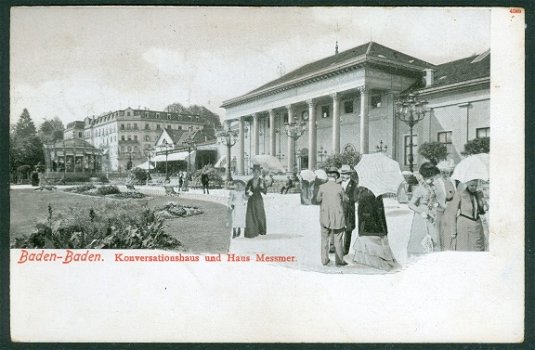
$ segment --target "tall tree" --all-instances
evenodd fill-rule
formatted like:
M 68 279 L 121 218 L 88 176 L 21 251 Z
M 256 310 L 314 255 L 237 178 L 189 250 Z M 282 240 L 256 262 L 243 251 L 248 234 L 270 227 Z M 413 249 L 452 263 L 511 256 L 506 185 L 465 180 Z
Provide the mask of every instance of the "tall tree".
M 28 111 L 25 107 L 22 113 L 19 118 L 14 128 L 16 138 L 21 138 L 33 136 L 36 136 L 36 129 L 35 125 L 32 120 Z
M 10 169 L 16 169 L 24 164 L 33 167 L 39 163 L 44 163 L 44 155 L 42 142 L 37 135 L 36 129 L 34 124 L 27 109 L 25 107 L 15 126 L 10 134 Z
M 38 135 L 43 143 L 46 143 L 54 141 L 63 139 L 63 133 L 65 128 L 63 122 L 57 117 L 53 117 L 55 118 L 45 119 L 39 127 Z

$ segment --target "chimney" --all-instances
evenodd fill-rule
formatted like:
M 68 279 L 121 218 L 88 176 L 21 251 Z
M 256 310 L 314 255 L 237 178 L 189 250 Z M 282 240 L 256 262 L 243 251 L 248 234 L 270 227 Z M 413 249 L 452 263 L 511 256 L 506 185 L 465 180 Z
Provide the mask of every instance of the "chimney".
M 434 81 L 434 70 L 430 68 L 426 68 L 425 71 L 425 88 L 430 87 L 433 85 Z

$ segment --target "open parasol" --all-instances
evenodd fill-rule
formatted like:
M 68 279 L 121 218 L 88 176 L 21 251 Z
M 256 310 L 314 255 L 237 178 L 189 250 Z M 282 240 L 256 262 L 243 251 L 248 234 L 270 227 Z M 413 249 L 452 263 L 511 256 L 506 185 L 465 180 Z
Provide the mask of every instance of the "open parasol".
M 316 177 L 316 174 L 312 171 L 308 169 L 307 169 L 300 171 L 300 177 L 304 180 L 310 182 L 314 181 Z
M 359 186 L 366 187 L 376 196 L 377 196 L 387 193 L 397 193 L 399 186 L 404 180 L 404 178 L 400 170 L 399 164 L 385 155 L 382 153 L 364 154 L 357 165 L 355 167 L 359 177 Z
M 269 155 L 256 155 L 251 158 L 252 164 L 257 164 L 264 169 L 276 174 L 277 173 L 283 173 L 285 172 L 284 168 L 276 157 Z
M 486 153 L 481 153 L 479 154 L 471 155 L 460 161 L 455 168 L 451 177 L 453 179 L 458 180 L 463 183 L 465 183 L 469 181 L 478 179 L 486 181 L 490 180 L 489 179 L 489 155 Z

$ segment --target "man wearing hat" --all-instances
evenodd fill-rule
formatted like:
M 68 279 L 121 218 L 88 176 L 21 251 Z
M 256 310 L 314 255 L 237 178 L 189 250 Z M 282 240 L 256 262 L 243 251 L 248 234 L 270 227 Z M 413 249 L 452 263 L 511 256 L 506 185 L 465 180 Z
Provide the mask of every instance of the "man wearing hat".
M 358 179 L 356 171 L 352 170 L 350 166 L 346 164 L 341 167 L 340 171 L 342 180 L 341 184 L 345 194 L 344 207 L 345 224 L 344 247 L 344 254 L 347 255 L 350 248 L 352 233 L 356 226 L 355 209 L 355 203 L 358 197 Z
M 329 242 L 332 235 L 335 248 L 335 260 L 336 266 L 342 266 L 347 265 L 343 258 L 343 239 L 346 225 L 345 220 L 343 204 L 344 200 L 344 192 L 341 186 L 336 181 L 341 177 L 338 169 L 334 167 L 329 167 L 326 172 L 328 177 L 328 181 L 320 186 L 316 198 L 316 202 L 320 204 L 321 245 L 321 260 L 323 265 L 327 265 L 330 262 L 329 257 Z

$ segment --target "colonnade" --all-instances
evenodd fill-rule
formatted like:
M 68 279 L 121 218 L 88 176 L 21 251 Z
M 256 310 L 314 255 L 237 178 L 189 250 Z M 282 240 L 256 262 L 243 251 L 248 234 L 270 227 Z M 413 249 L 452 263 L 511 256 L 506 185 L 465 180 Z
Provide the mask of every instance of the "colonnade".
M 244 146 L 245 144 L 245 117 L 252 117 L 251 136 L 252 148 L 250 157 L 258 155 L 260 151 L 259 134 L 259 121 L 261 114 L 268 114 L 269 122 L 269 143 L 268 154 L 276 156 L 276 147 L 275 126 L 277 115 L 281 118 L 286 112 L 288 116 L 288 123 L 296 122 L 294 106 L 306 102 L 308 109 L 308 120 L 306 123 L 306 131 L 308 134 L 308 169 L 315 170 L 317 165 L 317 106 L 318 98 L 323 96 L 316 98 L 308 99 L 301 102 L 265 110 L 260 110 L 251 114 L 242 116 L 236 119 L 238 125 L 239 137 L 238 141 L 239 147 L 237 158 L 237 173 L 243 176 L 245 168 Z M 360 95 L 360 134 L 358 139 L 360 146 L 360 153 L 364 154 L 369 152 L 369 105 L 370 101 L 369 94 L 370 89 L 366 86 L 357 88 Z M 340 154 L 340 93 L 336 92 L 329 95 L 332 101 L 333 112 L 332 125 L 332 137 L 331 154 Z M 288 171 L 291 172 L 295 162 L 295 142 L 288 136 Z

